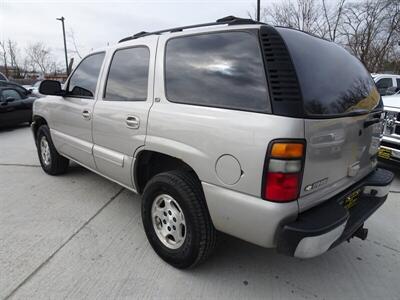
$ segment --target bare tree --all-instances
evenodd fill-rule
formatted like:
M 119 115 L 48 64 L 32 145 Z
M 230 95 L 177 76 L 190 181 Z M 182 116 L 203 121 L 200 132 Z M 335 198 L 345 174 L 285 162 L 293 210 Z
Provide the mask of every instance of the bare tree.
M 381 71 L 386 61 L 390 59 L 390 54 L 395 53 L 395 49 L 400 38 L 400 2 L 393 0 L 367 0 L 363 2 L 355 2 L 346 6 L 344 12 L 344 22 L 341 31 L 344 37 L 344 43 L 348 49 L 362 61 L 369 71 L 374 72 Z
M 0 41 L 0 52 L 2 61 L 4 65 L 5 73 L 6 77 L 8 77 L 8 57 L 6 44 L 3 40 L 1 43 Z
M 343 11 L 346 0 L 339 0 L 336 2 L 332 1 L 328 6 L 326 0 L 322 0 L 322 7 L 324 19 L 323 25 L 321 25 L 322 31 L 322 37 L 326 38 L 332 41 L 336 41 L 337 37 L 338 37 L 339 29 L 342 24 L 343 15 Z
M 261 9 L 261 20 L 267 23 L 298 29 L 340 44 L 346 48 L 361 60 L 370 72 L 383 71 L 388 68 L 394 71 L 400 71 L 400 0 L 362 0 L 282 0 L 284 1 L 271 4 Z M 255 11 L 247 14 L 252 18 L 256 15 Z
M 337 39 L 339 26 L 342 22 L 344 5 L 347 0 L 334 0 L 328 5 L 326 0 L 285 0 L 285 1 L 269 5 L 261 9 L 261 20 L 274 25 L 289 27 L 300 30 L 334 41 Z M 254 13 L 248 12 L 249 17 L 254 18 L 256 14 L 255 7 L 254 8 Z
M 14 69 L 14 77 L 19 78 L 20 76 L 20 67 L 18 63 L 18 52 L 19 54 L 18 46 L 16 42 L 11 40 L 12 39 L 8 39 L 7 44 L 7 50 L 11 67 L 12 68 Z
M 71 42 L 74 48 L 74 50 L 69 50 L 69 52 L 70 52 L 77 55 L 80 58 L 78 59 L 82 59 L 82 57 L 78 48 L 75 36 L 75 33 L 73 29 L 71 28 L 68 33 L 67 36 Z
M 38 43 L 31 44 L 26 50 L 28 56 L 31 62 L 31 65 L 36 67 L 44 74 L 48 73 L 51 69 L 54 64 L 54 60 L 51 54 L 51 52 L 50 48 L 45 46 L 42 42 L 36 42 Z
M 322 12 L 321 4 L 316 0 L 286 0 L 282 2 L 273 4 L 269 7 L 261 9 L 261 18 L 262 20 L 276 25 L 289 27 L 308 32 L 317 35 L 321 35 L 322 31 L 322 19 L 321 10 Z
M 8 40 L 0 42 L 0 52 L 1 60 L 4 65 L 6 76 L 11 76 L 15 78 L 17 78 L 21 77 L 21 68 L 19 58 L 19 54 L 20 54 L 18 46 L 16 42 L 10 39 L 8 39 Z

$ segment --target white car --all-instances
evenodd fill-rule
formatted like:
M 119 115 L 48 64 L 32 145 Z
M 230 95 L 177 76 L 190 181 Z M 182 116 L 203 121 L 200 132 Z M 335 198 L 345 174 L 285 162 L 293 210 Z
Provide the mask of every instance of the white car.
M 384 104 L 385 118 L 385 123 L 383 133 L 380 149 L 378 154 L 379 158 L 396 162 L 400 163 L 400 121 L 400 94 L 395 95 L 385 96 L 382 99 Z
M 42 97 L 43 95 L 39 93 L 39 89 L 40 83 L 43 81 L 36 81 L 34 84 L 30 85 L 23 85 L 23 87 L 29 91 L 36 97 Z
M 382 96 L 395 94 L 399 92 L 400 90 L 400 75 L 390 74 L 371 74 L 374 80 L 379 92 Z

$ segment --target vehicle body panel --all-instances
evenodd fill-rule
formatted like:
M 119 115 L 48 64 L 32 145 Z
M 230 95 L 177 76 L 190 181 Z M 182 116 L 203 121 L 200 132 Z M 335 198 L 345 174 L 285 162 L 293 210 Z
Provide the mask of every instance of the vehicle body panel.
M 379 146 L 382 121 L 381 117 L 382 107 L 381 98 L 369 73 L 361 62 L 340 46 L 334 43 L 294 29 L 277 28 L 285 41 L 293 62 L 300 86 L 304 113 L 304 128 L 307 145 L 299 204 L 301 212 L 329 199 L 328 194 L 333 191 L 340 192 L 372 172 L 376 165 L 376 156 Z
M 99 81 L 98 79 L 96 91 L 92 98 L 77 96 L 55 96 L 48 104 L 50 113 L 50 127 L 54 134 L 53 142 L 60 153 L 77 160 L 93 169 L 96 169 L 93 153 L 92 122 L 94 105 L 97 98 Z M 77 68 L 68 79 L 65 86 L 68 88 L 68 84 Z M 104 59 L 100 70 L 99 77 L 100 78 L 104 65 Z M 100 52 L 89 54 L 86 58 L 92 55 Z
M 154 96 L 156 100 L 150 111 L 145 149 L 159 152 L 178 157 L 193 168 L 202 181 L 234 190 L 260 198 L 264 163 L 269 142 L 277 137 L 286 138 L 304 138 L 304 121 L 299 119 L 235 110 L 175 103 L 168 101 L 165 94 L 164 75 L 164 55 L 158 55 L 156 64 L 155 89 Z M 232 185 L 221 181 L 216 172 L 216 165 L 219 158 L 224 155 L 230 155 L 236 158 L 240 165 L 242 172 L 238 181 Z M 170 36 L 160 36 L 158 46 L 158 53 L 164 53 L 167 40 L 176 36 L 182 36 L 186 33 L 178 33 Z
M 376 123 L 364 129 L 364 122 L 370 118 L 369 114 L 360 116 L 340 118 L 334 118 L 326 120 L 305 120 L 305 128 L 307 144 L 307 148 L 302 187 L 299 202 L 300 211 L 303 211 L 325 200 L 330 198 L 331 194 L 340 192 L 369 174 L 376 166 L 376 156 L 379 146 L 382 122 Z
M 152 36 L 137 40 L 121 45 L 114 46 L 107 51 L 105 62 L 108 67 L 111 62 L 112 58 L 116 50 L 130 48 L 140 46 L 144 46 L 148 48 L 150 52 L 147 101 L 110 101 L 104 99 L 104 91 L 109 67 L 106 68 L 101 77 L 98 96 L 98 100 L 95 105 L 94 109 L 93 126 L 93 140 L 94 146 L 93 151 L 94 157 L 98 171 L 112 178 L 129 186 L 134 187 L 132 165 L 134 154 L 138 148 L 144 145 L 146 134 L 148 114 L 153 101 L 154 66 L 157 46 L 157 41 L 158 37 Z M 137 118 L 139 123 L 138 128 L 133 128 L 127 124 L 128 118 Z
M 94 99 L 88 99 L 72 97 L 57 97 L 50 104 L 51 118 L 54 121 L 51 128 L 54 133 L 53 141 L 56 147 L 59 152 L 75 159 L 92 168 L 95 168 L 92 152 L 93 145 L 92 138 L 92 125 L 90 120 L 83 118 L 82 114 L 84 110 L 91 112 L 93 111 L 94 103 Z
M 9 87 L 0 87 L 0 94 L 5 90 L 12 90 L 18 94 L 19 98 L 9 102 L 6 102 L 5 99 L 0 100 L 0 126 L 10 126 L 20 124 L 18 123 L 31 122 L 32 120 L 32 108 L 34 101 L 37 99 L 33 97 L 28 97 L 20 93 L 20 91 L 11 86 Z

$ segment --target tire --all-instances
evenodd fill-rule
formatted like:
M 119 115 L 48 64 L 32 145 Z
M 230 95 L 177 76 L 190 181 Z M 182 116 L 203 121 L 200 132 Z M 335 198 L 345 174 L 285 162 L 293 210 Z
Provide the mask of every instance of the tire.
M 154 251 L 166 262 L 177 268 L 183 269 L 193 267 L 202 262 L 212 253 L 216 243 L 216 231 L 212 223 L 206 204 L 203 192 L 200 183 L 194 176 L 187 172 L 179 171 L 172 171 L 159 174 L 153 177 L 147 184 L 144 191 L 142 199 L 142 220 L 146 235 Z M 169 233 L 174 233 L 177 238 L 171 237 L 163 238 L 161 231 Z M 157 216 L 164 209 L 161 219 Z M 179 211 L 183 212 L 183 218 L 180 217 Z M 161 206 L 164 200 L 164 204 L 165 209 Z M 172 214 L 168 211 L 171 207 Z M 177 220 L 174 223 L 174 216 Z M 173 228 L 176 224 L 176 230 Z
M 68 159 L 60 155 L 55 148 L 50 135 L 50 131 L 47 125 L 43 125 L 39 127 L 36 136 L 36 142 L 39 159 L 42 168 L 47 174 L 52 175 L 58 175 L 63 174 L 67 171 L 69 163 Z

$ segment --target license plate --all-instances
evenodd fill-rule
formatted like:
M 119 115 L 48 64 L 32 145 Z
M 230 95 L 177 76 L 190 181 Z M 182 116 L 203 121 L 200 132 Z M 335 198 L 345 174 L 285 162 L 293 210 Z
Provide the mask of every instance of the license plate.
M 378 152 L 378 157 L 385 159 L 390 159 L 392 155 L 392 151 L 389 149 L 384 148 L 380 148 Z
M 357 189 L 359 190 L 354 191 L 344 199 L 343 204 L 343 206 L 347 209 L 349 209 L 353 207 L 357 204 L 360 197 L 361 191 L 361 189 Z

